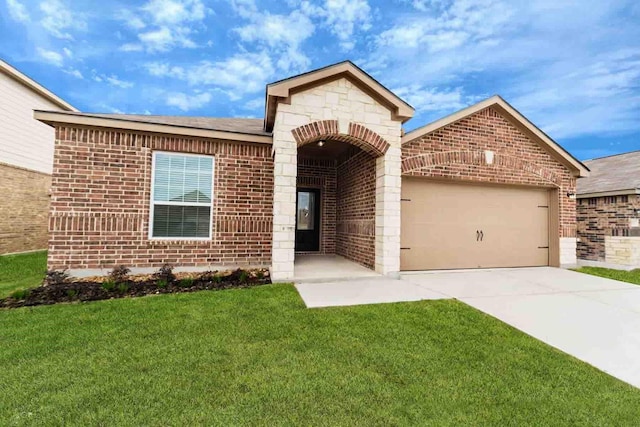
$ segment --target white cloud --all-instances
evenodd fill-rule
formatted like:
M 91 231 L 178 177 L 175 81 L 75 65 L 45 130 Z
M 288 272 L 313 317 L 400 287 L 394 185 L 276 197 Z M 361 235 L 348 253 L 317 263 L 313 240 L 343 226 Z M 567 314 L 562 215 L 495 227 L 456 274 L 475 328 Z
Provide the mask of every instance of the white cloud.
M 30 22 L 30 17 L 24 5 L 17 0 L 6 0 L 7 8 L 12 19 L 18 22 L 25 23 Z
M 146 27 L 145 22 L 138 15 L 127 9 L 121 9 L 116 15 L 117 19 L 122 21 L 130 28 L 136 30 L 140 30 Z
M 176 107 L 183 111 L 187 111 L 200 108 L 206 105 L 211 102 L 212 98 L 211 94 L 204 92 L 199 94 L 189 95 L 182 93 L 172 93 L 167 96 L 166 105 Z
M 274 70 L 270 57 L 266 52 L 260 53 L 239 53 L 225 60 L 216 62 L 204 61 L 186 71 L 186 78 L 190 85 L 214 85 L 225 89 L 226 94 L 234 100 L 240 99 L 245 94 L 263 91 L 268 78 L 272 75 Z
M 142 45 L 141 44 L 133 43 L 127 43 L 119 47 L 119 50 L 126 52 L 138 52 L 143 50 L 144 49 Z
M 156 24 L 161 25 L 175 25 L 187 22 L 199 21 L 205 18 L 206 11 L 205 7 L 201 0 L 151 0 L 142 7 L 143 11 L 147 12 Z
M 64 54 L 69 58 L 73 58 L 73 53 L 69 48 L 65 47 L 63 49 Z
M 73 36 L 70 31 L 82 30 L 86 30 L 87 24 L 82 16 L 71 11 L 71 7 L 64 4 L 59 0 L 43 0 L 39 6 L 43 16 L 41 21 L 42 27 L 55 37 L 62 39 L 73 40 Z
M 366 0 L 325 0 L 324 11 L 326 19 L 326 23 L 331 27 L 332 31 L 340 41 L 341 47 L 346 50 L 352 50 L 355 45 L 354 34 L 357 29 L 368 30 L 371 25 L 371 8 Z
M 59 53 L 51 50 L 47 50 L 42 48 L 37 48 L 38 53 L 41 58 L 50 63 L 57 66 L 62 66 L 64 61 L 63 56 Z
M 177 66 L 170 66 L 168 63 L 152 62 L 144 65 L 144 68 L 152 75 L 158 77 L 168 77 L 177 78 L 181 79 L 185 77 L 185 72 L 184 68 Z
M 304 70 L 310 65 L 311 61 L 301 49 L 301 45 L 314 34 L 315 27 L 309 16 L 296 9 L 288 15 L 280 14 L 272 14 L 268 12 L 260 12 L 252 0 L 236 0 L 233 4 L 237 13 L 242 17 L 249 20 L 249 24 L 234 29 L 243 42 L 257 44 L 262 48 L 269 50 L 271 55 L 276 59 L 276 65 L 281 69 L 288 72 L 298 72 Z
M 207 14 L 207 10 L 202 0 L 149 0 L 140 8 L 138 13 L 128 9 L 121 10 L 118 14 L 118 18 L 130 28 L 136 31 L 138 42 L 134 43 L 128 42 L 119 47 L 121 51 L 130 52 L 145 50 L 149 52 L 166 52 L 176 47 L 191 48 L 198 47 L 191 37 L 196 31 L 193 26 L 203 21 Z
M 438 112 L 459 110 L 476 102 L 483 97 L 473 96 L 467 96 L 463 94 L 463 88 L 459 87 L 455 88 L 449 88 L 442 90 L 433 87 L 429 88 L 422 87 L 418 84 L 412 84 L 410 85 L 397 88 L 392 91 L 405 100 L 417 110 L 422 111 L 434 111 Z
M 103 79 L 107 81 L 110 85 L 125 89 L 126 89 L 130 88 L 134 86 L 134 83 L 122 80 L 117 77 L 117 76 L 112 75 L 110 76 L 104 76 Z
M 76 69 L 72 68 L 70 68 L 62 71 L 65 73 L 71 75 L 79 79 L 84 79 L 84 77 L 80 71 Z

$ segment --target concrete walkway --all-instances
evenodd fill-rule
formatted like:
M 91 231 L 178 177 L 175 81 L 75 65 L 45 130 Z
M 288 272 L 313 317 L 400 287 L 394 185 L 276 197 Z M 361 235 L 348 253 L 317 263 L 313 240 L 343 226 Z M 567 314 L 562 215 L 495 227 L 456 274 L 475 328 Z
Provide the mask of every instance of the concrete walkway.
M 380 277 L 350 281 L 335 281 L 295 284 L 307 307 L 322 307 L 449 298 L 455 298 L 500 320 L 536 338 L 635 386 L 640 388 L 640 286 L 554 268 L 533 268 L 453 271 L 402 274 L 402 280 L 394 280 Z

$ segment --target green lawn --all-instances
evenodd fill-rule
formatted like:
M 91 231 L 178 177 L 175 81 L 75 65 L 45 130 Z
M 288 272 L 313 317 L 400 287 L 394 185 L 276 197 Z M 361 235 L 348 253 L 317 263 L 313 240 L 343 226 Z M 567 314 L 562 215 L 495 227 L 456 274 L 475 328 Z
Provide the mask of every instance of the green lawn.
M 640 269 L 636 269 L 631 271 L 617 270 L 598 267 L 581 267 L 574 270 L 576 271 L 593 275 L 612 279 L 631 283 L 640 285 Z
M 449 300 L 307 310 L 292 285 L 271 285 L 248 289 L 168 295 L 0 311 L 0 425 L 430 425 L 636 425 L 640 416 L 640 391 L 621 382 L 459 302 Z
M 46 265 L 47 251 L 39 251 L 24 254 L 0 256 L 0 298 L 7 297 L 13 290 L 39 286 L 41 284 L 46 272 Z

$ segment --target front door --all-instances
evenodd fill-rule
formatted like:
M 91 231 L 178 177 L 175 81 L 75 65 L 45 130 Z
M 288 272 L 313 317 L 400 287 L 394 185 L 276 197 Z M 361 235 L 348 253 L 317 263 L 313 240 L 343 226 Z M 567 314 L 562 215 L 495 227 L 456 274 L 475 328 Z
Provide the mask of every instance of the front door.
M 316 189 L 297 189 L 297 196 L 296 219 L 296 233 L 295 250 L 302 252 L 319 251 L 320 233 L 319 235 L 320 225 L 320 191 Z

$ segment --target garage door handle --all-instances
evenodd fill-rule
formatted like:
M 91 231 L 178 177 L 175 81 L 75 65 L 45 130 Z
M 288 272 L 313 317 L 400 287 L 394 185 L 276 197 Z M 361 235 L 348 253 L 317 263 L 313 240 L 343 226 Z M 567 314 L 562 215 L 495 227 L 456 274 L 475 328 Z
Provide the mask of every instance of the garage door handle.
M 479 241 L 479 232 L 480 231 L 476 230 L 476 241 Z
M 480 241 L 483 241 L 483 232 L 481 229 L 480 234 Z

